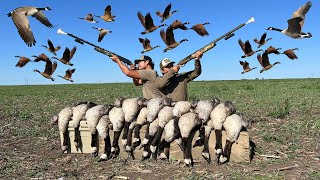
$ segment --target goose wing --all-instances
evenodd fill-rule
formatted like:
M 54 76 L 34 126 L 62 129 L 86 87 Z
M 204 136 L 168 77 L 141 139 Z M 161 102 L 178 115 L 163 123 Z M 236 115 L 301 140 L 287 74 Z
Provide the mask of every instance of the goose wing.
M 270 65 L 268 54 L 269 53 L 264 52 L 262 55 L 262 61 L 263 67 L 266 67 Z
M 75 45 L 72 50 L 70 52 L 70 60 L 69 61 L 72 59 L 77 49 L 77 47 Z
M 168 44 L 166 38 L 166 34 L 163 28 L 162 30 L 161 28 L 160 35 L 164 43 L 168 46 Z
M 257 56 L 257 58 L 261 66 L 264 67 L 263 64 L 261 55 L 260 52 Z
M 302 21 L 304 20 L 300 17 L 296 17 L 291 19 L 290 19 L 287 21 L 288 25 L 287 31 L 291 33 L 299 33 L 301 32 L 301 28 L 302 28 L 300 24 L 301 20 Z
M 240 46 L 244 53 L 245 53 L 245 45 L 240 38 L 239 40 L 238 38 L 238 42 Z
M 292 18 L 299 17 L 301 17 L 303 19 L 300 23 L 301 27 L 303 27 L 304 23 L 305 16 L 306 14 L 309 10 L 312 4 L 310 1 L 308 2 L 307 3 L 303 5 L 292 14 Z
M 69 68 L 67 71 L 66 69 L 66 73 L 64 77 L 67 79 L 69 79 L 73 76 L 72 75 L 75 71 L 75 69 L 70 70 Z
M 145 22 L 145 18 L 139 10 L 137 14 L 137 15 L 141 23 L 146 30 Z
M 198 24 L 196 25 L 195 25 L 191 28 L 193 29 L 201 36 L 209 35 L 209 34 L 205 28 L 203 24 Z
M 166 40 L 168 44 L 168 45 L 172 45 L 172 44 L 176 43 L 174 36 L 173 29 L 171 28 L 167 28 L 166 33 Z
M 152 18 L 150 14 L 151 13 L 147 13 L 145 17 L 145 26 L 147 30 L 148 30 L 153 27 L 154 27 L 154 23 Z
M 55 49 L 52 42 L 50 42 L 52 41 L 48 39 L 48 42 L 49 48 L 51 51 L 55 51 Z
M 17 29 L 20 36 L 24 41 L 27 45 L 31 47 L 33 44 L 34 46 L 36 42 L 28 20 L 27 16 L 25 16 L 25 12 L 16 10 L 11 16 L 13 21 Z
M 47 18 L 43 12 L 39 11 L 35 13 L 32 15 L 34 17 L 39 21 L 46 26 L 50 28 L 54 27 L 53 26 L 49 20 Z
M 245 53 L 247 54 L 251 52 L 252 52 L 252 48 L 250 43 L 248 39 L 245 43 Z
M 55 60 L 52 66 L 52 70 L 51 73 L 52 75 L 55 71 L 57 67 L 57 62 Z
M 177 20 L 176 20 L 169 26 L 173 29 L 175 29 L 179 28 L 183 30 L 187 30 L 188 29 L 181 21 Z
M 107 17 L 111 17 L 111 5 L 108 5 L 105 9 L 104 16 Z
M 264 33 L 261 37 L 260 39 L 260 43 L 266 42 L 265 41 L 267 34 L 268 33 Z
M 66 48 L 63 54 L 62 61 L 69 62 L 70 60 L 70 49 L 66 47 Z
M 21 57 L 15 66 L 18 67 L 23 67 L 31 60 L 29 58 L 22 56 L 24 57 Z
M 104 37 L 108 32 L 108 31 L 104 29 L 100 31 L 98 39 L 98 42 L 101 42 Z
M 171 3 L 168 5 L 167 6 L 165 9 L 164 14 L 163 12 L 163 17 L 165 17 L 169 16 L 169 15 L 171 8 Z
M 89 13 L 89 15 L 88 13 L 85 17 L 85 19 L 89 21 L 93 21 L 93 15 Z
M 37 62 L 42 61 L 46 62 L 50 59 L 43 53 L 38 56 L 37 57 L 34 61 Z
M 150 40 L 146 38 L 143 44 L 144 48 L 151 48 L 150 44 Z
M 45 69 L 43 73 L 48 74 L 46 75 L 51 75 L 52 73 L 53 67 L 52 66 L 52 62 L 53 61 L 49 60 L 45 62 L 47 63 L 46 64 Z

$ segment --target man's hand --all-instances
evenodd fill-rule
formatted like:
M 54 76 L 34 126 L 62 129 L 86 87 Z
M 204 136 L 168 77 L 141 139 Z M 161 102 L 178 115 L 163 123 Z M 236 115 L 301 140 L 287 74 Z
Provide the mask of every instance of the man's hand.
M 203 53 L 204 52 L 198 51 L 191 56 L 196 60 L 200 60 L 201 56 L 202 58 Z
M 130 64 L 130 69 L 133 70 L 137 69 L 136 68 L 136 67 L 133 63 L 131 66 Z
M 112 61 L 116 62 L 116 63 L 120 61 L 120 59 L 118 58 L 119 57 L 113 54 L 109 57 Z
M 176 73 L 177 73 L 182 65 L 176 65 L 172 67 L 172 68 L 175 74 Z

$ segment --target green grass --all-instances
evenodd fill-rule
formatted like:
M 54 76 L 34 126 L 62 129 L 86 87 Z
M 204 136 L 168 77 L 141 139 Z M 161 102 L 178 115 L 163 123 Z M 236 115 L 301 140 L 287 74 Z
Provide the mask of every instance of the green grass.
M 229 100 L 233 102 L 239 112 L 243 113 L 245 118 L 249 120 L 250 124 L 249 128 L 250 136 L 255 138 L 256 150 L 257 155 L 262 154 L 270 154 L 276 149 L 287 148 L 281 151 L 288 152 L 288 158 L 281 160 L 285 162 L 300 161 L 296 159 L 299 154 L 298 150 L 317 151 L 313 145 L 316 144 L 319 137 L 320 121 L 320 98 L 319 94 L 320 84 L 320 79 L 289 79 L 287 80 L 251 80 L 229 81 L 202 81 L 192 82 L 188 84 L 188 89 L 189 100 L 196 99 L 211 99 L 216 97 L 223 101 Z M 19 138 L 39 137 L 53 139 L 59 139 L 58 127 L 50 125 L 50 120 L 52 116 L 57 114 L 62 108 L 73 105 L 80 101 L 91 101 L 100 104 L 105 104 L 112 103 L 116 97 L 122 96 L 127 97 L 133 97 L 142 96 L 141 87 L 137 87 L 130 83 L 115 83 L 111 84 L 84 84 L 29 86 L 0 86 L 0 101 L 2 102 L 0 108 L 0 139 L 6 140 L 12 137 Z M 23 171 L 23 162 L 19 161 L 10 161 L 1 166 L 1 171 L 8 176 L 15 171 L 19 172 Z M 28 177 L 43 177 L 46 170 L 42 167 L 38 166 L 34 166 L 27 174 Z M 284 174 L 274 172 L 269 175 L 255 175 L 253 179 L 283 179 Z M 231 179 L 251 178 L 249 173 L 235 172 L 231 171 L 225 174 Z M 268 161 L 267 163 L 257 162 L 248 166 L 259 166 L 262 168 L 270 164 L 276 164 L 280 161 Z M 206 177 L 210 177 L 210 174 L 194 174 L 189 178 L 194 179 L 202 179 Z M 61 170 L 62 174 L 68 177 L 72 177 L 76 176 L 74 172 Z M 311 179 L 318 179 L 319 173 L 311 172 L 308 174 Z M 0 147 L 0 152 L 8 150 L 6 147 Z

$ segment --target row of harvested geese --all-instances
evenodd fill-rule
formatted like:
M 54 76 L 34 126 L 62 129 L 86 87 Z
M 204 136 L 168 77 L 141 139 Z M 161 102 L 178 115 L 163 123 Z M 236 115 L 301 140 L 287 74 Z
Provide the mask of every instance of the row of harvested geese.
M 137 147 L 143 148 L 142 160 L 150 158 L 168 159 L 170 143 L 176 140 L 178 143 L 184 155 L 184 161 L 186 165 L 192 166 L 193 162 L 192 157 L 192 140 L 195 132 L 199 130 L 199 136 L 193 146 L 203 146 L 202 156 L 209 162 L 211 161 L 209 149 L 209 140 L 211 132 L 214 128 L 216 139 L 215 151 L 217 164 L 228 162 L 230 158 L 232 145 L 238 139 L 241 129 L 248 126 L 248 122 L 243 118 L 241 113 L 237 113 L 235 105 L 229 101 L 222 102 L 218 99 L 194 101 L 179 101 L 175 102 L 166 97 L 162 98 L 159 97 L 148 100 L 141 98 L 117 98 L 113 105 L 100 105 L 90 102 L 82 102 L 75 105 L 63 108 L 57 115 L 52 118 L 52 123 L 58 123 L 59 129 L 61 135 L 61 148 L 64 153 L 71 146 L 68 135 L 68 129 L 69 121 L 73 120 L 70 125 L 74 127 L 75 132 L 74 143 L 77 149 L 81 149 L 82 145 L 80 134 L 80 121 L 85 120 L 91 134 L 91 151 L 94 156 L 98 155 L 97 148 L 99 145 L 97 140 L 98 136 L 103 139 L 104 143 L 104 151 L 100 157 L 100 161 L 118 157 L 120 150 L 119 143 L 120 135 L 123 130 L 122 141 L 123 149 L 128 153 L 128 157 L 134 159 L 134 152 Z M 226 141 L 224 149 L 222 146 L 222 126 L 226 132 Z M 140 134 L 140 129 L 146 124 L 145 138 L 141 141 Z M 109 134 L 109 130 L 113 130 L 113 140 L 112 144 Z

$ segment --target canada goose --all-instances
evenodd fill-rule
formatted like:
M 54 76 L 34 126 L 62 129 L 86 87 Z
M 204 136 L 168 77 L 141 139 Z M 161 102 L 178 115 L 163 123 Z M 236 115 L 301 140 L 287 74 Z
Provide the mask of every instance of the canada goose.
M 163 11 L 163 14 L 158 10 L 156 13 L 158 16 L 162 18 L 161 23 L 165 20 L 169 18 L 170 16 L 176 12 L 178 12 L 177 10 L 173 11 L 170 13 L 171 7 L 171 2 L 168 6 L 167 4 L 167 8 L 166 6 L 164 13 Z
M 56 52 L 57 51 L 62 47 L 58 45 L 59 46 L 54 47 L 52 42 L 48 39 L 47 43 L 48 41 L 48 46 L 44 45 L 41 46 L 44 47 L 45 47 L 48 51 L 52 53 L 56 56 L 57 55 Z
M 266 39 L 267 33 L 265 33 L 261 36 L 260 40 L 259 40 L 255 38 L 254 41 L 254 42 L 258 44 L 258 48 L 259 48 L 265 44 L 267 44 L 265 43 L 273 38 L 270 38 Z
M 255 53 L 259 51 L 263 51 L 262 49 L 256 50 L 258 51 L 253 51 L 250 43 L 248 39 L 245 43 L 245 45 L 241 40 L 240 38 L 238 41 L 238 42 L 241 48 L 245 54 L 242 56 L 240 57 L 242 58 L 249 57 Z
M 262 67 L 262 70 L 261 68 L 260 73 L 263 73 L 261 72 L 266 71 L 270 69 L 275 65 L 278 64 L 282 64 L 278 61 L 273 64 L 270 64 L 269 60 L 268 53 L 265 52 L 262 54 L 262 58 L 260 54 L 257 55 L 257 58 L 259 62 Z
M 176 42 L 174 36 L 173 29 L 169 27 L 169 29 L 168 27 L 165 33 L 163 29 L 160 31 L 160 35 L 162 39 L 166 45 L 167 46 L 163 51 L 163 52 L 167 52 L 165 51 L 170 50 L 176 47 L 183 42 L 188 41 L 188 39 L 183 39 L 179 42 Z
M 65 76 L 63 76 L 57 75 L 57 76 L 62 78 L 68 81 L 73 82 L 72 78 L 71 80 L 72 75 L 75 71 L 75 69 L 71 69 L 71 71 L 69 68 L 67 71 L 66 69 L 66 73 Z
M 238 61 L 240 62 L 240 66 L 241 64 L 243 68 L 243 72 L 240 73 L 243 74 L 248 72 L 252 70 L 257 68 L 258 67 L 251 68 L 249 67 L 249 63 L 247 61 L 243 62 L 244 61 Z
M 32 61 L 30 62 L 35 62 L 33 61 L 28 58 L 24 56 L 13 56 L 19 58 L 19 60 L 15 66 L 18 67 L 22 68 L 23 67 L 29 62 Z
M 105 35 L 109 33 L 112 33 L 112 31 L 101 28 L 92 27 L 92 29 L 94 29 L 99 30 L 100 34 L 99 32 L 98 42 L 101 42 Z
M 146 31 L 141 32 L 141 34 L 145 34 L 150 33 L 154 31 L 160 27 L 163 26 L 167 26 L 166 24 L 162 24 L 158 26 L 155 26 L 153 22 L 153 20 L 150 14 L 151 13 L 147 13 L 145 17 L 142 15 L 140 11 L 139 10 L 137 14 L 140 21 L 143 26 L 144 26 L 145 30 Z
M 161 47 L 159 45 L 152 47 L 151 48 L 150 41 L 148 38 L 142 39 L 143 38 L 139 38 L 140 43 L 142 43 L 144 50 L 140 53 L 144 53 L 152 50 L 156 48 Z
M 302 30 L 304 23 L 305 16 L 306 14 L 309 10 L 312 4 L 310 1 L 308 2 L 302 6 L 292 14 L 292 18 L 288 20 L 287 19 L 288 27 L 289 28 L 281 30 L 281 29 L 276 28 L 272 27 L 267 28 L 267 30 L 273 30 L 278 31 L 290 37 L 295 39 L 310 38 L 312 37 L 312 34 L 310 32 L 306 33 L 302 32 Z
M 192 29 L 201 36 L 208 36 L 209 34 L 205 28 L 204 25 L 209 24 L 211 23 L 207 22 L 202 24 L 197 24 L 191 27 L 190 29 Z
M 52 79 L 50 80 L 54 81 L 54 78 L 52 78 L 52 74 L 53 74 L 57 67 L 57 63 L 58 62 L 54 61 L 53 65 L 52 62 L 53 61 L 49 60 L 47 61 L 46 62 L 46 66 L 44 72 L 40 72 L 39 70 L 35 69 L 34 72 L 38 72 L 39 73 L 44 77 L 48 79 Z
M 117 16 L 113 16 L 111 13 L 111 6 L 109 5 L 105 8 L 104 15 L 100 16 L 93 15 L 96 17 L 98 17 L 102 19 L 107 22 L 112 22 L 116 21 L 113 19 Z
M 27 16 L 31 16 L 36 18 L 39 21 L 46 26 L 50 28 L 54 27 L 53 26 L 42 11 L 43 10 L 51 10 L 51 8 L 49 7 L 41 8 L 29 6 L 24 6 L 26 7 L 20 7 L 15 9 L 9 13 L 7 15 L 12 18 L 13 21 L 17 29 L 20 36 L 29 47 L 35 45 L 36 41 L 34 37 L 33 33 L 31 30 L 30 24 L 28 19 Z
M 46 62 L 50 60 L 43 52 L 42 54 L 38 55 L 39 56 L 34 55 L 31 57 L 35 57 L 34 62 L 37 62 L 42 61 Z
M 277 50 L 281 50 L 283 48 L 276 48 L 272 46 L 270 46 L 264 51 L 267 52 L 269 54 L 273 53 L 278 55 L 281 53 Z
M 72 62 L 71 64 L 70 61 L 72 58 L 77 49 L 75 46 L 74 46 L 72 50 L 70 52 L 70 49 L 66 47 L 65 52 L 64 50 L 63 57 L 61 59 L 55 58 L 57 57 L 53 57 L 51 58 L 56 59 L 58 60 L 64 64 L 68 65 L 73 66 Z
M 300 50 L 298 48 L 294 48 L 292 49 L 288 49 L 281 53 L 281 54 L 285 54 L 287 57 L 291 59 L 291 60 L 298 59 L 298 58 L 294 52 L 294 50 Z
M 98 23 L 98 21 L 93 19 L 93 15 L 90 13 L 88 14 L 83 18 L 82 17 L 78 17 L 78 19 L 81 19 L 91 23 Z
M 182 23 L 181 21 L 177 20 L 175 20 L 170 26 L 173 30 L 178 29 L 178 28 L 184 30 L 188 30 L 188 28 L 184 25 L 187 24 L 191 24 L 188 22 Z

